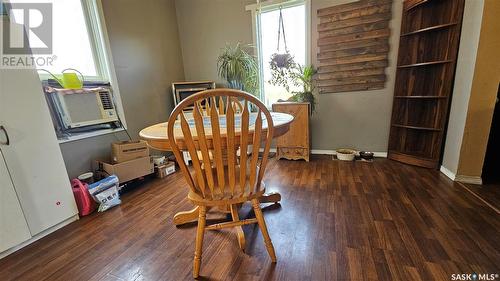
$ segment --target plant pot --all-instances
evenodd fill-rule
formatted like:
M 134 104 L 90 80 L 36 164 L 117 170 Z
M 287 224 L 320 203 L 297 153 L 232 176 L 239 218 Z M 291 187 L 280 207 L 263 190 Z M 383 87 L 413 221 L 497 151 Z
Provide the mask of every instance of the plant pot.
M 285 53 L 279 54 L 280 53 L 276 53 L 272 55 L 271 60 L 278 68 L 290 68 L 294 63 L 293 58 L 289 53 Z

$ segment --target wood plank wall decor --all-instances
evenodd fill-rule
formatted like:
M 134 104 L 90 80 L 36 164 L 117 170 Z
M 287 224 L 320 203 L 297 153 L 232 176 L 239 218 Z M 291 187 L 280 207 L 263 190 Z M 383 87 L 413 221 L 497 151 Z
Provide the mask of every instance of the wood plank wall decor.
M 317 15 L 320 21 L 317 28 L 319 34 L 317 43 L 319 51 L 317 57 L 319 62 L 317 80 L 318 88 L 321 93 L 329 93 L 383 89 L 385 85 L 386 78 L 385 69 L 388 65 L 389 39 L 390 33 L 389 22 L 391 18 L 392 0 L 361 0 L 355 2 L 319 9 Z

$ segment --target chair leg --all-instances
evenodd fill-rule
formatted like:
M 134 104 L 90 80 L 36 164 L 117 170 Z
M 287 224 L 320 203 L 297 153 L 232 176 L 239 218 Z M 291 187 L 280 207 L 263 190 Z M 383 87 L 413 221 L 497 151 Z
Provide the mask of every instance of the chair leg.
M 198 278 L 200 269 L 202 253 L 203 240 L 206 222 L 206 206 L 199 206 L 199 212 L 198 223 L 196 240 L 195 251 L 194 259 L 193 264 L 193 276 L 194 278 Z
M 238 240 L 239 245 L 241 250 L 244 252 L 245 252 L 245 245 L 246 243 L 244 233 L 241 226 L 237 226 L 236 229 Z M 232 216 L 232 220 L 235 222 L 240 221 L 239 217 L 238 210 L 239 209 L 237 204 L 232 204 L 234 205 L 230 205 L 231 214 Z
M 268 232 L 267 228 L 260 205 L 260 204 L 259 200 L 255 198 L 256 199 L 252 199 L 252 204 L 256 218 L 257 218 L 258 224 L 262 233 L 263 237 L 268 253 L 271 258 L 272 262 L 274 263 L 277 261 L 274 248 Z

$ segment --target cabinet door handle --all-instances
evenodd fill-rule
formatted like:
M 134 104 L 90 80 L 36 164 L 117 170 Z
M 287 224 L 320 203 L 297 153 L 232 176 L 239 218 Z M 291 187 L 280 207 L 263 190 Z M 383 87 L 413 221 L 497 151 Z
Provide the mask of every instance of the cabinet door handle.
M 4 126 L 0 126 L 0 131 L 3 131 L 6 138 L 6 141 L 4 142 L 0 142 L 1 145 L 8 145 L 6 146 L 10 145 L 10 141 L 8 133 L 5 128 Z

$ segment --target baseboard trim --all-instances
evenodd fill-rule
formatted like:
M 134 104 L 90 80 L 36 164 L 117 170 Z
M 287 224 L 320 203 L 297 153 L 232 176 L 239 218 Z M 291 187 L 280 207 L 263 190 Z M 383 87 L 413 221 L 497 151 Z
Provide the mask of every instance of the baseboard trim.
M 440 166 L 440 172 L 442 173 L 449 178 L 454 181 L 455 181 L 456 177 L 456 174 L 450 171 L 450 170 L 443 166 Z
M 482 179 L 480 176 L 470 176 L 460 175 L 456 175 L 455 180 L 456 181 L 463 183 L 473 184 L 477 185 L 481 185 L 483 184 Z
M 458 175 L 454 173 L 445 167 L 444 166 L 440 166 L 440 172 L 442 173 L 452 180 L 458 182 L 471 184 L 482 185 L 482 178 L 478 176 L 472 176 Z
M 336 151 L 334 150 L 326 150 L 316 149 L 312 149 L 311 152 L 311 154 L 320 155 L 335 155 L 336 153 Z
M 326 150 L 316 149 L 312 149 L 311 152 L 311 154 L 318 155 L 336 155 L 336 150 Z M 374 152 L 374 157 L 381 158 L 387 158 L 387 152 Z M 272 148 L 271 147 L 270 152 L 276 152 L 276 148 Z M 263 150 L 264 149 L 260 149 L 261 153 Z
M 328 150 L 312 149 L 311 152 L 311 154 L 322 155 L 335 155 L 337 154 L 336 150 Z M 374 152 L 374 157 L 381 158 L 387 158 L 387 152 Z
M 23 242 L 20 244 L 3 252 L 0 253 L 0 259 L 1 259 L 25 247 L 46 236 L 67 225 L 79 219 L 79 218 L 78 214 L 75 215 L 47 229 L 37 234 L 28 240 Z

